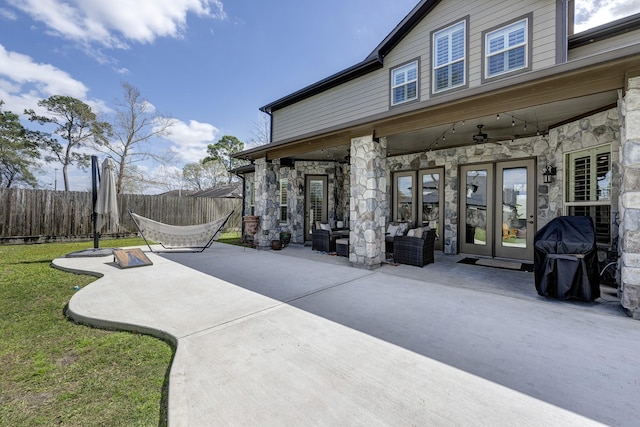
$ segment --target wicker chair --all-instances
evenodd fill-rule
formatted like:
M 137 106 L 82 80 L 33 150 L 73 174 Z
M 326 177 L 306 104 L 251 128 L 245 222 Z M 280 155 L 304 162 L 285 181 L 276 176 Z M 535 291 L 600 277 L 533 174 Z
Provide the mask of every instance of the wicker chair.
M 332 235 L 330 231 L 321 229 L 314 229 L 312 232 L 312 250 L 315 250 L 325 252 L 336 252 L 335 244 L 336 236 Z
M 407 264 L 421 267 L 429 263 L 434 263 L 434 255 L 435 229 L 431 229 L 423 232 L 422 237 L 396 236 L 393 241 L 393 253 L 394 261 L 398 263 Z

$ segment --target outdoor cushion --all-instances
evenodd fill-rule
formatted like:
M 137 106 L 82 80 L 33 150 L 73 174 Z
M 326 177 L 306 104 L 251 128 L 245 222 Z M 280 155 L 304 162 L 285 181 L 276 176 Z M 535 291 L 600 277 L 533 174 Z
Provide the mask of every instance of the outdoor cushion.
M 424 228 L 419 227 L 418 228 L 412 229 L 407 232 L 407 236 L 412 237 L 422 237 L 423 229 Z

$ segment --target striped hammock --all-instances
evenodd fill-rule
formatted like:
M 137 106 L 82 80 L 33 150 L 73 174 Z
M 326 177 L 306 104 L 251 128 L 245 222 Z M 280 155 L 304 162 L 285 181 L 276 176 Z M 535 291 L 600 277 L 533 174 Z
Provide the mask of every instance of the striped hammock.
M 166 224 L 141 216 L 129 210 L 129 213 L 136 225 L 140 234 L 145 240 L 150 249 L 153 250 L 149 244 L 149 240 L 161 244 L 165 249 L 178 248 L 187 248 L 198 249 L 202 251 L 210 246 L 214 240 L 218 239 L 227 221 L 233 213 L 233 211 L 227 216 L 212 222 L 197 225 L 179 226 Z

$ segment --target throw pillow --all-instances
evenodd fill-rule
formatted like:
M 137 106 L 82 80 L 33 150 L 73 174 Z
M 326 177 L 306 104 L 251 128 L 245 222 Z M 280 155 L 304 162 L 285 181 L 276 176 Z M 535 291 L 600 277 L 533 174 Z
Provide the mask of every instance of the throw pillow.
M 325 223 L 321 223 L 320 226 L 322 230 L 332 231 L 331 230 L 331 229 L 330 225 Z
M 386 233 L 390 235 L 390 236 L 394 236 L 397 235 L 398 227 L 397 225 L 389 224 Z
M 409 223 L 401 223 L 398 225 L 398 229 L 396 234 L 397 236 L 401 236 L 406 234 L 409 226 Z

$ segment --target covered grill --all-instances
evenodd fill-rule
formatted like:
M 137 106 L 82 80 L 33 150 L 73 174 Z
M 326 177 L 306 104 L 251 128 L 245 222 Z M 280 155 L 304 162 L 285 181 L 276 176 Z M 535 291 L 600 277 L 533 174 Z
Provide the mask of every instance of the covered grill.
M 584 216 L 562 216 L 554 219 L 536 233 L 534 245 L 535 252 L 534 267 L 536 291 L 542 296 L 563 299 L 576 299 L 590 302 L 600 297 L 598 260 L 594 226 L 591 218 Z

